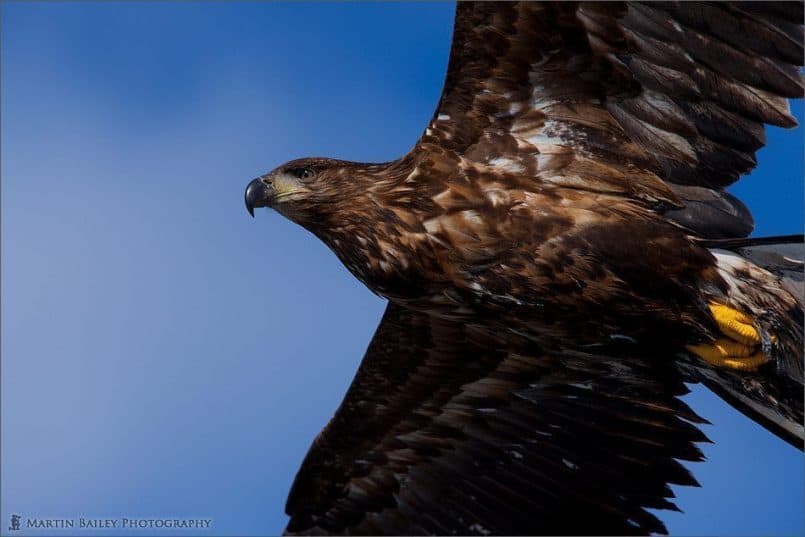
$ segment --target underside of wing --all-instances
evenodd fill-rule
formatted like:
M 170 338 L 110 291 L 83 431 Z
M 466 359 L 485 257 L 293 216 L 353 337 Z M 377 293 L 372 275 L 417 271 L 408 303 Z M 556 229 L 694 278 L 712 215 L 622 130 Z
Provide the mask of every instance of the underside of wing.
M 797 124 L 789 112 L 788 98 L 802 97 L 803 86 L 799 68 L 803 62 L 802 4 L 798 3 L 696 3 L 692 2 L 604 3 L 527 2 L 523 3 L 459 3 L 449 67 L 439 108 L 417 147 L 425 154 L 455 153 L 467 169 L 498 170 L 502 182 L 516 186 L 523 176 L 544 185 L 620 194 L 643 202 L 704 238 L 746 237 L 753 228 L 752 216 L 742 203 L 722 190 L 756 165 L 755 152 L 765 144 L 764 123 L 787 127 Z
M 647 508 L 675 509 L 669 484 L 697 484 L 678 460 L 702 460 L 695 443 L 707 440 L 694 424 L 702 421 L 677 397 L 687 392 L 677 374 L 662 365 L 665 361 L 598 351 L 580 352 L 540 349 L 531 343 L 500 340 L 473 327 L 436 321 L 392 304 L 388 308 L 356 377 L 336 415 L 312 445 L 295 480 L 285 508 L 291 518 L 286 532 L 322 534 L 568 534 L 641 534 L 664 531 L 664 526 Z

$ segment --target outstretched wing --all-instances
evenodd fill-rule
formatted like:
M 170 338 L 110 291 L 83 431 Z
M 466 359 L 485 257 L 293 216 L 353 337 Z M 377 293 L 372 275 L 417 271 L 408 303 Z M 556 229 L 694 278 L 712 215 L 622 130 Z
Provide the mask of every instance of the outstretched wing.
M 623 194 L 644 201 L 700 236 L 711 238 L 746 236 L 754 225 L 744 204 L 722 190 L 756 165 L 755 152 L 765 144 L 764 124 L 794 127 L 787 98 L 802 97 L 803 85 L 798 67 L 803 64 L 803 5 L 798 2 L 694 3 L 690 2 L 604 3 L 525 2 L 521 3 L 468 3 L 459 3 L 447 78 L 437 112 L 417 147 L 424 154 L 443 155 L 447 151 L 459 156 L 465 167 L 497 167 L 504 182 L 507 174 L 585 190 Z
M 526 342 L 503 341 L 468 326 L 446 323 L 390 304 L 363 360 L 358 373 L 338 411 L 313 444 L 295 480 L 286 507 L 289 533 L 454 534 L 641 534 L 664 531 L 663 524 L 645 508 L 674 508 L 669 483 L 696 485 L 695 481 L 677 460 L 702 460 L 695 443 L 707 440 L 693 424 L 702 420 L 676 397 L 688 391 L 674 373 L 640 357 L 546 351 Z

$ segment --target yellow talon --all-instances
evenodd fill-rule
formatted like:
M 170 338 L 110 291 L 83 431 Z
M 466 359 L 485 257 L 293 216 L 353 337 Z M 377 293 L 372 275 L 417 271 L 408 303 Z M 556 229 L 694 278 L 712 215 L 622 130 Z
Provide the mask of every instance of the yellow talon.
M 709 306 L 710 310 L 720 329 L 724 334 L 733 339 L 747 345 L 756 345 L 760 343 L 761 339 L 759 334 L 752 323 L 752 319 L 742 312 L 720 304 L 711 303 Z
M 731 359 L 724 359 L 724 366 L 741 371 L 751 372 L 757 370 L 762 365 L 770 360 L 761 352 L 757 352 L 757 353 L 749 357 L 737 360 Z
M 724 365 L 724 361 L 735 358 L 745 358 L 751 356 L 755 350 L 753 347 L 725 338 L 721 338 L 712 344 L 705 344 L 691 345 L 687 346 L 688 350 L 692 351 L 708 362 L 714 365 Z
M 761 343 L 761 338 L 750 317 L 742 312 L 721 304 L 711 303 L 709 308 L 721 332 L 728 337 L 720 338 L 711 344 L 687 345 L 687 349 L 709 363 L 715 366 L 749 372 L 754 371 L 770 359 L 758 348 Z M 776 339 L 772 336 L 772 342 Z

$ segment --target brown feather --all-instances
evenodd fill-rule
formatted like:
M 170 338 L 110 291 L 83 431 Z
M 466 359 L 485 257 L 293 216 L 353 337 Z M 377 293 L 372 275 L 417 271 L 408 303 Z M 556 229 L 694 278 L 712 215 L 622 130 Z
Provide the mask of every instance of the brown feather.
M 291 193 L 273 206 L 320 237 L 358 278 L 390 303 L 356 376 L 335 416 L 313 443 L 288 497 L 289 533 L 647 534 L 666 530 L 649 508 L 675 509 L 669 484 L 697 484 L 678 460 L 701 461 L 699 417 L 680 400 L 686 379 L 705 383 L 743 412 L 789 441 L 801 439 L 802 400 L 790 396 L 802 387 L 802 307 L 787 272 L 768 272 L 753 262 L 756 250 L 725 254 L 717 245 L 750 234 L 754 222 L 745 205 L 722 190 L 756 165 L 755 152 L 765 144 L 765 123 L 794 126 L 786 98 L 802 95 L 802 4 L 584 3 L 459 3 L 448 71 L 438 108 L 418 143 L 399 161 L 366 165 L 319 158 L 289 162 L 257 182 L 278 180 Z M 726 303 L 757 317 L 772 362 L 755 375 L 724 374 L 685 353 L 686 344 L 714 341 L 719 332 L 707 306 L 710 301 Z

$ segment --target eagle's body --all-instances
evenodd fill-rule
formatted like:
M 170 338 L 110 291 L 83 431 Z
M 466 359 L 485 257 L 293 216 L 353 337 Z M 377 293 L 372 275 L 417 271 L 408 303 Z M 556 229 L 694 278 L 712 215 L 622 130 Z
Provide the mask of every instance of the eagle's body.
M 646 507 L 671 507 L 669 483 L 696 483 L 675 459 L 699 460 L 697 416 L 676 398 L 684 392 L 683 380 L 703 382 L 762 425 L 802 447 L 802 325 L 801 264 L 744 237 L 752 230 L 752 218 L 742 203 L 722 190 L 754 165 L 754 152 L 765 143 L 763 123 L 793 126 L 786 98 L 802 96 L 802 12 L 799 4 L 462 4 L 458 10 L 449 70 L 438 111 L 413 149 L 397 161 L 375 165 L 312 158 L 292 161 L 252 183 L 246 193 L 248 207 L 270 205 L 316 234 L 362 282 L 390 304 L 342 407 L 313 445 L 288 499 L 289 531 L 319 533 L 642 533 L 664 529 Z M 712 367 L 687 350 L 720 341 L 723 326 L 712 305 L 750 316 L 764 364 L 730 371 Z
M 484 315 L 510 330 L 562 337 L 571 329 L 577 344 L 586 330 L 591 339 L 651 329 L 678 332 L 679 342 L 704 337 L 711 324 L 702 295 L 724 286 L 714 269 L 715 259 L 678 226 L 658 220 L 650 204 L 608 193 L 596 193 L 533 180 L 534 176 L 499 170 L 451 155 L 440 162 L 441 169 L 424 161 L 375 165 L 372 170 L 345 171 L 358 187 L 349 197 L 351 202 L 326 219 L 318 218 L 308 226 L 333 249 L 348 269 L 377 294 L 425 314 L 465 321 Z M 579 302 L 589 305 L 581 312 L 577 307 Z M 595 227 L 584 226 L 585 222 L 597 222 Z M 430 179 L 423 186 L 420 176 Z M 631 317 L 632 327 L 623 325 Z

